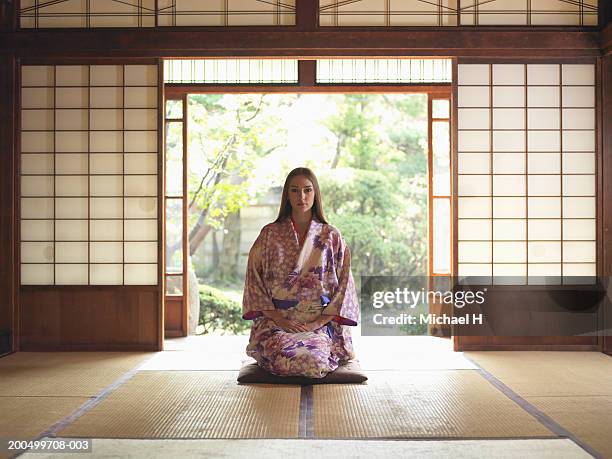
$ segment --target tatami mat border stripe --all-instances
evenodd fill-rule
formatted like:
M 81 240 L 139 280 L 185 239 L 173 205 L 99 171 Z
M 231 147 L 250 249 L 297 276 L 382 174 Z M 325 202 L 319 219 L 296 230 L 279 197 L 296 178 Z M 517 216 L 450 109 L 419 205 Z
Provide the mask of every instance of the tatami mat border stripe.
M 604 459 L 604 456 L 598 452 L 588 444 L 578 438 L 571 432 L 566 429 L 540 410 L 516 393 L 509 387 L 500 380 L 483 368 L 474 360 L 464 354 L 466 358 L 479 368 L 476 371 L 485 379 L 504 394 L 541 423 L 547 428 L 560 437 L 568 438 L 596 459 Z
M 314 402 L 314 390 L 312 385 L 301 386 L 299 417 L 299 423 L 298 438 L 303 438 L 310 439 L 314 438 L 314 418 L 313 414 Z

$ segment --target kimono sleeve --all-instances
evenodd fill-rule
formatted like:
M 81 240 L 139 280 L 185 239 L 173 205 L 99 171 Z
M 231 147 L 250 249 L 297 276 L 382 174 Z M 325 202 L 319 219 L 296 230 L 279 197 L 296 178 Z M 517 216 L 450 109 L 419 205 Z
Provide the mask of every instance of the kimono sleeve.
M 338 288 L 333 292 L 331 302 L 320 312 L 324 315 L 335 315 L 333 320 L 342 325 L 356 326 L 359 319 L 360 312 L 356 290 L 351 270 L 351 258 L 349 248 L 340 237 L 339 248 L 335 251 L 334 256 L 336 263 L 336 270 L 338 281 Z
M 249 253 L 245 281 L 243 296 L 242 312 L 243 312 L 242 318 L 248 320 L 254 319 L 263 315 L 261 311 L 275 309 L 271 299 L 271 294 L 265 282 L 265 266 L 267 232 L 265 227 L 254 243 Z

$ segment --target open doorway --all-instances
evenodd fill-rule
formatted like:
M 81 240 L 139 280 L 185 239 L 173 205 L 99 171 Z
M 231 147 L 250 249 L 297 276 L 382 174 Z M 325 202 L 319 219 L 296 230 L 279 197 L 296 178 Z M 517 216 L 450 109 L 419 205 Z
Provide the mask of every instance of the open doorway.
M 187 319 L 187 334 L 192 335 L 247 335 L 251 324 L 241 318 L 241 298 L 249 249 L 263 226 L 276 218 L 285 175 L 294 167 L 305 166 L 315 170 L 320 181 L 326 214 L 330 222 L 340 230 L 352 251 L 353 271 L 359 289 L 360 276 L 423 276 L 449 274 L 451 269 L 450 116 L 450 98 L 425 93 L 409 94 L 232 94 L 205 93 L 184 95 L 179 99 L 168 99 L 166 103 L 166 258 L 167 324 L 171 324 L 173 310 L 176 326 L 184 325 L 175 318 Z M 403 330 L 406 335 L 450 335 L 444 331 L 421 324 Z M 192 286 L 183 292 L 187 281 Z M 174 335 L 185 335 L 184 329 Z

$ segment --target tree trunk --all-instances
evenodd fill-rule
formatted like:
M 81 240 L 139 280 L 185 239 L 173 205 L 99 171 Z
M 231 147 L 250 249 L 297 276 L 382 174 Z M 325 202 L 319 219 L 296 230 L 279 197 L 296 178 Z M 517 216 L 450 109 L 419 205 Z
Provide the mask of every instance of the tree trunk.
M 219 270 L 219 276 L 221 280 L 231 281 L 235 280 L 237 276 L 237 269 L 239 257 L 241 233 L 240 226 L 240 210 L 238 212 L 231 214 L 226 217 L 224 228 L 224 234 L 220 259 Z

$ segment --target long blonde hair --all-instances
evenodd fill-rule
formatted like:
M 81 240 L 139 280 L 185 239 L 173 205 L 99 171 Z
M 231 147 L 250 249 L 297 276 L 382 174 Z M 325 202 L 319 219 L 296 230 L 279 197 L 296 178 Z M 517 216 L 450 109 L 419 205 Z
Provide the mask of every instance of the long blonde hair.
M 303 167 L 299 167 L 292 170 L 287 177 L 284 184 L 280 206 L 278 216 L 275 222 L 278 222 L 291 216 L 292 209 L 288 194 L 289 194 L 289 186 L 291 179 L 297 176 L 302 176 L 311 181 L 315 192 L 314 201 L 312 209 L 312 213 L 315 218 L 322 223 L 328 223 L 324 215 L 320 190 L 316 176 L 309 168 Z

